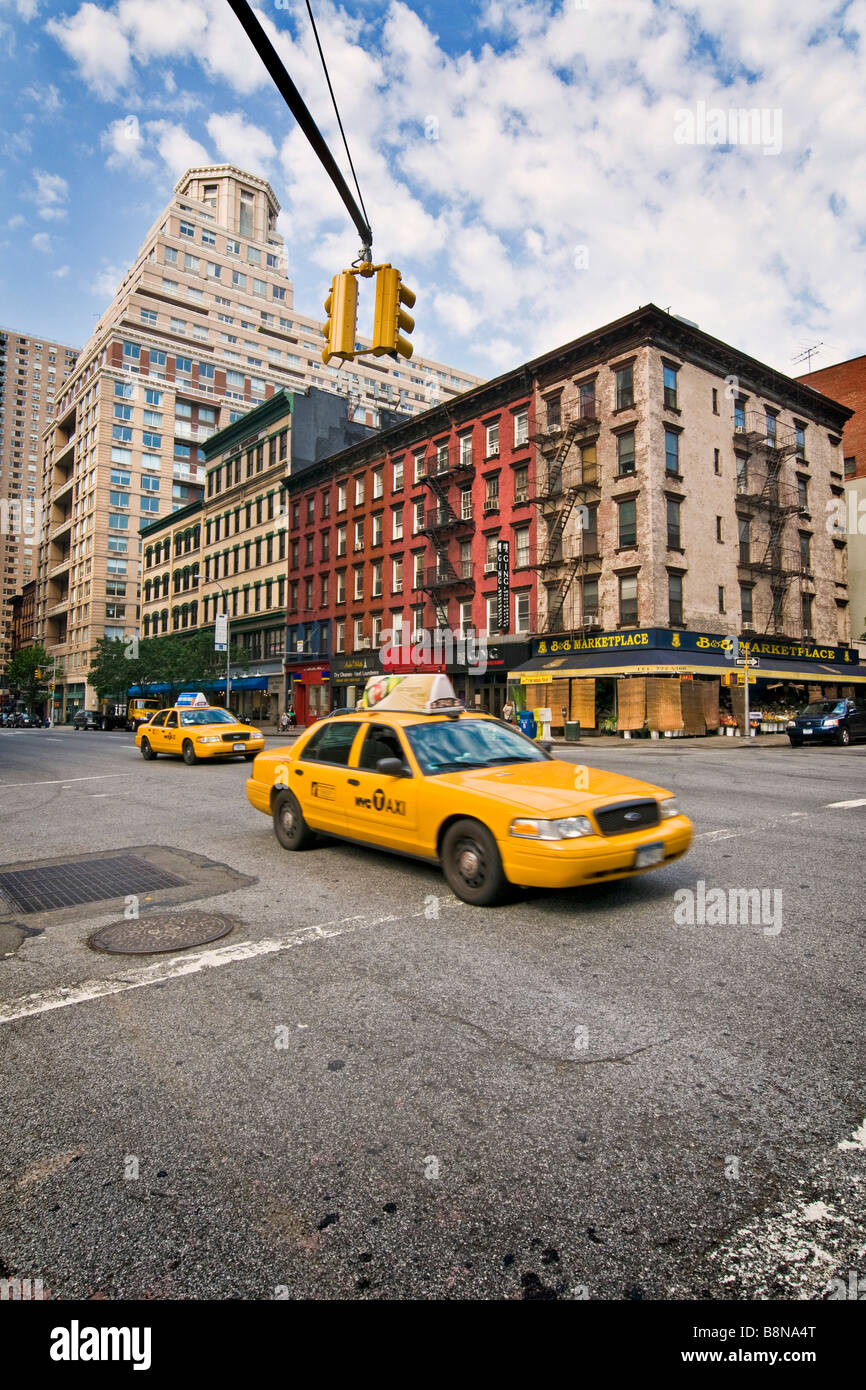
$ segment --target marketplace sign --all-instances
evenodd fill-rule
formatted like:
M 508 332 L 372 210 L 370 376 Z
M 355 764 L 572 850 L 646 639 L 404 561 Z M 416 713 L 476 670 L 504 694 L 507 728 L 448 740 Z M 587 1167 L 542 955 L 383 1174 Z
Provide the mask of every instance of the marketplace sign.
M 607 633 L 590 636 L 569 636 L 536 639 L 532 645 L 532 656 L 541 656 L 608 651 L 614 652 L 650 648 L 681 652 L 692 651 L 715 651 L 724 657 L 724 644 L 730 640 L 730 635 L 654 629 Z M 764 637 L 749 641 L 751 656 L 802 661 L 833 662 L 851 665 L 859 665 L 857 651 L 844 647 L 825 647 Z

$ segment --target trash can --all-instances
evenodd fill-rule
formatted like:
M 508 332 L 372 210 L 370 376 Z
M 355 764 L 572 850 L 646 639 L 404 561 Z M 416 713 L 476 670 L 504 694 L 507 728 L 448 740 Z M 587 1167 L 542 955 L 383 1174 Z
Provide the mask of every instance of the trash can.
M 580 721 L 567 721 L 565 725 L 565 739 L 569 742 L 576 742 L 580 740 Z
M 524 711 L 519 714 L 520 731 L 532 739 L 536 736 L 537 728 L 536 722 L 532 711 Z

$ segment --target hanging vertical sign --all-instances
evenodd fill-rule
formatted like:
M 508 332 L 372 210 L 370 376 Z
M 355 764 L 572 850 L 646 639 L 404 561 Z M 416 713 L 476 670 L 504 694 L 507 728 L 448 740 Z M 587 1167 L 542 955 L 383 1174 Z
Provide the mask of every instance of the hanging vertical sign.
M 508 632 L 510 621 L 510 541 L 500 539 L 497 543 L 497 625 L 500 632 Z
M 228 640 L 228 621 L 226 613 L 218 613 L 215 618 L 214 641 L 214 651 L 223 652 L 227 650 Z

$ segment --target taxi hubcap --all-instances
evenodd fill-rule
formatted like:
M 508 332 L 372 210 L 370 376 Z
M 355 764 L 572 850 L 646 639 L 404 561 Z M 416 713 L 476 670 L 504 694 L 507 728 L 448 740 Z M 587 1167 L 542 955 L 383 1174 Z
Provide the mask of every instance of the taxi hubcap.
M 291 834 L 294 830 L 295 822 L 294 814 L 291 808 L 287 806 L 282 810 L 282 822 L 284 830 L 287 834 Z
M 462 877 L 468 882 L 476 880 L 483 872 L 483 861 L 478 847 L 471 843 L 465 843 L 460 848 L 458 854 L 458 866 Z

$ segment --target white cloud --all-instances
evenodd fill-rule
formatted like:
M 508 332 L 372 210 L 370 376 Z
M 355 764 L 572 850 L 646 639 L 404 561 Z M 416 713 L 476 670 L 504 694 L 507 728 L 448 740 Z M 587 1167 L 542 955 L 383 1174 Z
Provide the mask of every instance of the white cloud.
M 24 216 L 20 214 L 16 214 L 9 218 L 6 225 L 8 229 L 13 230 L 25 225 L 26 224 L 26 220 Z
M 112 300 L 118 287 L 126 273 L 127 267 L 120 267 L 112 265 L 104 265 L 94 278 L 89 288 L 92 294 L 104 300 Z
M 53 115 L 59 110 L 63 103 L 57 87 L 50 83 L 44 86 L 35 85 L 24 89 L 22 95 L 32 101 L 40 107 L 44 115 Z
M 146 131 L 149 139 L 153 141 L 157 152 L 174 176 L 179 176 L 188 167 L 212 162 L 209 152 L 180 125 L 166 121 L 152 121 L 146 123 Z
M 55 248 L 55 244 L 50 234 L 43 232 L 34 235 L 31 239 L 31 244 L 39 251 L 44 254 L 52 254 Z
M 132 56 L 130 44 L 117 16 L 110 8 L 103 8 L 87 0 L 74 15 L 50 20 L 46 26 L 47 32 L 57 39 L 77 66 L 82 77 L 97 95 L 106 98 L 112 97 L 124 89 L 130 79 L 132 70 Z
M 65 218 L 67 214 L 66 202 L 69 196 L 69 184 L 62 176 L 42 170 L 34 170 L 34 188 L 28 196 L 37 204 L 39 216 L 46 220 L 59 220 Z
M 118 171 L 128 167 L 136 171 L 150 170 L 154 165 L 145 157 L 146 141 L 138 116 L 132 114 L 113 121 L 102 134 L 100 140 L 102 148 L 108 152 L 106 163 L 110 169 Z
M 256 173 L 266 173 L 277 153 L 276 147 L 270 135 L 258 126 L 247 123 L 241 111 L 220 115 L 214 114 L 207 120 L 207 129 L 220 155 L 229 162 Z
M 70 272 L 70 265 L 62 265 L 51 272 L 51 274 L 54 278 L 63 279 L 67 277 Z

